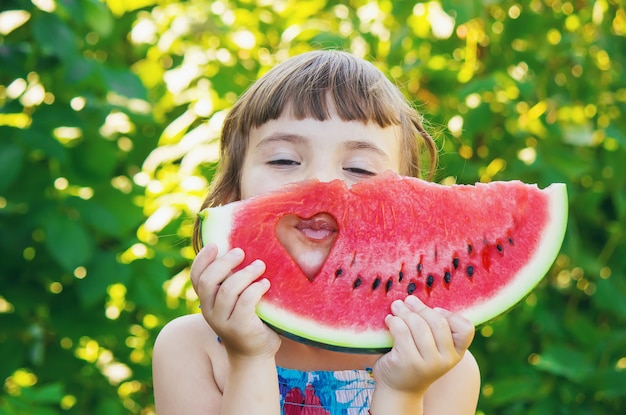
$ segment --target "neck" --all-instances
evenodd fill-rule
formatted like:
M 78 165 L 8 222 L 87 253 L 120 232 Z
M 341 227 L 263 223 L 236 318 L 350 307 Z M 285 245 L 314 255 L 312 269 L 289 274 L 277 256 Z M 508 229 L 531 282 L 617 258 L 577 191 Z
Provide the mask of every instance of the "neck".
M 276 364 L 281 367 L 305 371 L 324 370 L 330 371 L 356 369 L 364 369 L 373 365 L 380 355 L 362 354 L 353 354 L 328 350 L 300 343 L 281 336 L 282 344 L 276 356 Z

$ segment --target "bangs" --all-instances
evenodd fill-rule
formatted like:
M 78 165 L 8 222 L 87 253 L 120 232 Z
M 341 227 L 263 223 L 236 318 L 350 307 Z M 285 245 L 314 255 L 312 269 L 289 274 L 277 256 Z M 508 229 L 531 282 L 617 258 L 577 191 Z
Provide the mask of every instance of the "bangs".
M 372 64 L 344 52 L 334 51 L 319 53 L 309 53 L 290 59 L 288 64 L 278 65 L 264 75 L 250 93 L 249 109 L 245 112 L 252 126 L 257 127 L 272 119 L 277 119 L 287 111 L 296 119 L 313 118 L 321 121 L 329 119 L 334 110 L 343 121 L 376 122 L 380 127 L 402 124 L 402 115 L 407 111 L 407 102 L 395 86 Z

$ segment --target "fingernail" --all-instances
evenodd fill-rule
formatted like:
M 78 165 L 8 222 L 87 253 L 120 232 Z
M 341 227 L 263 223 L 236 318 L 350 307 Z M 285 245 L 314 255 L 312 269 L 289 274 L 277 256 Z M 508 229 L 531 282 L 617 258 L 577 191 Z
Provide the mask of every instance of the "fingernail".
M 240 258 L 244 256 L 244 253 L 242 249 L 240 248 L 234 248 L 230 251 L 230 255 L 235 258 Z
M 201 250 L 208 251 L 217 250 L 217 245 L 214 243 L 210 242 L 202 246 Z
M 391 308 L 393 312 L 397 312 L 401 310 L 402 305 L 402 301 L 400 300 L 396 300 L 392 302 L 391 307 Z
M 410 305 L 415 306 L 420 306 L 422 303 L 416 296 L 410 295 L 406 297 L 405 302 Z
M 250 265 L 254 267 L 255 269 L 259 269 L 259 270 L 264 268 L 265 266 L 264 262 L 262 260 L 258 259 L 254 261 L 250 264 Z

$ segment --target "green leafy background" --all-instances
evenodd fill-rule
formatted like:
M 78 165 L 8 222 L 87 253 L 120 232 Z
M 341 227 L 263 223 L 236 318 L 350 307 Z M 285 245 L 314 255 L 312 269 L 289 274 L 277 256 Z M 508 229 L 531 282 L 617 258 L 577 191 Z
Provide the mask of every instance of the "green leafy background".
M 517 179 L 542 185 L 565 181 L 569 190 L 570 219 L 562 251 L 549 275 L 536 290 L 506 316 L 479 328 L 472 350 L 481 365 L 482 385 L 478 414 L 617 414 L 626 412 L 626 11 L 618 0 L 484 0 L 428 2 L 386 1 L 188 0 L 2 0 L 0 12 L 0 414 L 154 414 L 151 381 L 151 349 L 158 331 L 169 319 L 198 309 L 188 278 L 192 222 L 214 170 L 217 136 L 225 112 L 248 85 L 268 68 L 291 55 L 315 48 L 341 48 L 375 61 L 423 111 L 438 139 L 442 154 L 436 180 L 446 183 Z

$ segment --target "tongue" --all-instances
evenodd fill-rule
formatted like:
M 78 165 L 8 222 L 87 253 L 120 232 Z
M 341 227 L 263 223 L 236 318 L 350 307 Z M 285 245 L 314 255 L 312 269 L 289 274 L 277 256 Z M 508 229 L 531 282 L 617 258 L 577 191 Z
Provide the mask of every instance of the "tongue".
M 331 236 L 333 232 L 331 230 L 325 229 L 300 228 L 298 229 L 307 237 L 314 240 L 322 240 Z

